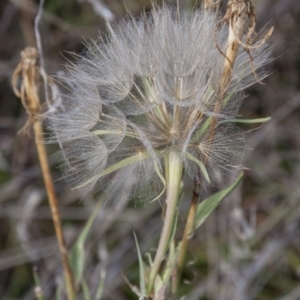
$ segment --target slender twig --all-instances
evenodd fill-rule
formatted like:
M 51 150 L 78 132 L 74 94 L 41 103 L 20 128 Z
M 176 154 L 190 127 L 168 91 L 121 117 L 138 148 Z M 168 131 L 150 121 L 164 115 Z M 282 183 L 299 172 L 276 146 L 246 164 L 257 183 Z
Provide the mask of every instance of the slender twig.
M 214 108 L 215 117 L 213 117 L 210 125 L 209 138 L 210 142 L 213 139 L 215 134 L 218 118 L 217 116 L 221 111 L 226 93 L 232 77 L 232 72 L 234 65 L 238 52 L 240 45 L 240 41 L 244 33 L 246 25 L 249 19 L 252 12 L 252 8 L 250 0 L 238 0 L 236 1 L 229 1 L 226 14 L 219 24 L 218 29 L 221 23 L 228 22 L 229 26 L 229 30 L 228 37 L 226 53 L 225 54 L 219 49 L 224 56 L 225 56 L 223 69 L 218 90 L 219 94 Z
M 49 168 L 46 151 L 43 139 L 43 131 L 41 123 L 39 119 L 33 123 L 33 127 L 35 134 L 35 140 L 38 152 L 40 163 L 47 192 L 53 221 L 58 242 L 65 274 L 66 279 L 67 291 L 69 300 L 75 299 L 74 290 L 74 282 L 68 258 L 68 252 L 65 244 L 59 212 L 58 207 L 57 200 Z
M 74 285 L 74 280 L 68 258 L 68 252 L 65 244 L 59 212 L 57 200 L 50 172 L 45 145 L 43 137 L 43 130 L 40 117 L 41 109 L 38 93 L 38 88 L 37 88 L 39 76 L 38 53 L 36 49 L 31 47 L 26 49 L 21 52 L 22 60 L 17 67 L 12 78 L 12 83 L 14 91 L 17 97 L 21 98 L 22 103 L 26 110 L 29 116 L 29 118 L 23 130 L 26 129 L 32 124 L 35 136 L 35 141 L 38 153 L 40 163 L 50 206 L 56 234 L 59 246 L 66 282 L 66 288 L 68 296 L 68 300 L 75 300 Z M 22 81 L 21 86 L 18 90 L 18 81 L 21 77 Z
M 178 206 L 180 185 L 182 178 L 182 171 L 183 167 L 182 160 L 179 153 L 171 151 L 168 156 L 168 162 L 166 166 L 168 169 L 168 176 L 166 198 L 166 213 L 162 231 L 158 247 L 155 258 L 153 264 L 151 268 L 148 282 L 147 287 L 147 293 L 149 296 L 152 291 L 154 283 L 164 256 L 169 246 L 174 227 L 174 223 L 177 211 Z

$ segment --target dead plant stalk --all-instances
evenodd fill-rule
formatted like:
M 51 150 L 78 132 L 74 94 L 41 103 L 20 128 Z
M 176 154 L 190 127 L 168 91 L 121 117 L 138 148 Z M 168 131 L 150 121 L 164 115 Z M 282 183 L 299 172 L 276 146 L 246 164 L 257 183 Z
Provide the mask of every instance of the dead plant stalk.
M 218 118 L 217 116 L 221 111 L 228 87 L 231 81 L 234 64 L 238 53 L 239 47 L 243 46 L 249 57 L 249 62 L 259 83 L 260 81 L 255 74 L 252 57 L 250 53 L 250 49 L 257 48 L 264 44 L 266 40 L 272 35 L 273 27 L 267 32 L 262 40 L 254 46 L 251 45 L 257 40 L 252 38 L 253 34 L 255 33 L 256 17 L 253 5 L 252 6 L 251 0 L 229 0 L 226 13 L 216 29 L 216 32 L 225 21 L 228 25 L 229 29 L 226 53 L 223 53 L 216 40 L 216 46 L 224 57 L 224 64 L 219 86 L 217 90 L 217 101 L 214 108 L 215 117 L 213 117 L 210 125 L 209 140 L 212 141 L 215 135 Z M 194 187 L 193 196 L 188 215 L 182 239 L 177 262 L 177 269 L 175 270 L 172 285 L 172 292 L 174 296 L 176 294 L 179 281 L 184 264 L 189 241 L 192 236 L 199 198 L 200 188 L 199 180 L 195 180 Z M 219 1 L 215 2 L 211 0 L 205 0 L 204 4 L 204 8 L 208 10 L 212 10 L 219 5 Z M 243 35 L 246 35 L 246 43 L 242 43 Z M 207 156 L 205 164 L 209 158 Z
M 216 40 L 216 45 L 219 49 L 221 54 L 225 57 L 223 70 L 218 91 L 218 100 L 215 105 L 214 112 L 216 115 L 219 114 L 222 108 L 227 89 L 232 77 L 232 73 L 234 65 L 238 52 L 241 42 L 243 36 L 246 28 L 248 25 L 247 43 L 251 44 L 250 43 L 250 38 L 254 31 L 256 18 L 253 6 L 250 0 L 230 0 L 228 3 L 226 14 L 220 22 L 218 28 L 217 27 L 216 32 L 225 21 L 227 23 L 229 28 L 227 46 L 226 53 L 224 54 L 218 45 Z M 218 118 L 214 117 L 212 120 L 210 130 L 210 140 L 212 140 L 214 136 Z M 246 52 L 246 45 L 244 45 L 245 50 Z M 250 56 L 251 61 L 251 56 L 249 52 L 248 53 Z
M 65 277 L 68 300 L 75 300 L 74 283 L 73 276 L 68 258 L 68 253 L 65 242 L 62 229 L 57 200 L 50 172 L 43 136 L 43 129 L 40 114 L 42 110 L 38 94 L 38 82 L 40 73 L 40 69 L 38 61 L 38 53 L 36 49 L 31 47 L 29 47 L 21 51 L 21 61 L 14 72 L 12 79 L 12 83 L 13 89 L 17 97 L 19 97 L 29 117 L 24 127 L 19 132 L 28 132 L 30 125 L 32 124 L 34 132 L 36 145 L 45 185 L 47 193 L 53 221 L 58 242 Z M 18 87 L 18 80 L 22 79 L 20 90 Z

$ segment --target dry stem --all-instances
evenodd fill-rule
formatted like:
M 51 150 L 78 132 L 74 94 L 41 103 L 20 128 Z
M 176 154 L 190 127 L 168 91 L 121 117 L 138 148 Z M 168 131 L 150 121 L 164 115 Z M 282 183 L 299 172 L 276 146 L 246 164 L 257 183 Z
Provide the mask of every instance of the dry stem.
M 226 53 L 224 54 L 216 42 L 216 45 L 221 54 L 225 57 L 221 79 L 218 88 L 217 86 L 218 97 L 214 108 L 214 112 L 216 116 L 212 118 L 209 131 L 209 140 L 212 141 L 215 134 L 218 120 L 217 116 L 221 111 L 226 94 L 228 88 L 232 77 L 232 73 L 234 65 L 240 45 L 244 48 L 249 57 L 252 70 L 258 82 L 260 81 L 255 72 L 252 57 L 250 53 L 250 49 L 257 48 L 263 45 L 272 34 L 273 28 L 268 31 L 260 42 L 256 43 L 253 47 L 253 42 L 257 42 L 255 38 L 252 37 L 255 33 L 256 18 L 254 8 L 250 0 L 229 0 L 226 14 L 217 27 L 216 31 L 218 31 L 223 22 L 227 22 L 229 26 L 229 32 Z M 180 247 L 177 268 L 173 277 L 172 290 L 174 296 L 176 293 L 178 284 L 184 263 L 187 250 L 188 244 L 193 232 L 193 228 L 199 196 L 199 181 L 195 180 L 193 196 L 183 236 Z M 214 8 L 214 3 L 219 4 L 219 1 L 214 2 L 213 0 L 204 0 L 204 9 L 210 9 Z M 241 42 L 246 29 L 248 29 L 246 35 L 246 43 Z M 208 156 L 205 157 L 204 164 L 206 164 L 208 160 Z
M 224 99 L 232 77 L 232 73 L 234 65 L 238 52 L 240 46 L 242 46 L 249 57 L 249 61 L 253 72 L 258 82 L 261 82 L 256 73 L 254 68 L 252 55 L 250 53 L 250 49 L 257 48 L 263 45 L 273 32 L 273 27 L 268 31 L 260 42 L 257 42 L 255 33 L 256 17 L 254 8 L 251 0 L 230 0 L 227 6 L 227 10 L 225 15 L 215 30 L 216 33 L 224 22 L 228 23 L 229 29 L 228 39 L 226 53 L 224 54 L 216 41 L 216 45 L 221 54 L 225 57 L 222 75 L 218 89 L 218 98 L 214 110 L 216 116 L 220 113 L 222 108 Z M 209 140 L 213 139 L 215 134 L 218 118 L 214 117 L 211 123 L 209 136 Z M 246 36 L 246 43 L 241 42 L 244 35 Z
M 220 4 L 221 0 L 204 0 L 204 8 L 207 9 L 218 9 L 218 8 Z
M 22 59 L 15 71 L 12 78 L 12 85 L 16 96 L 20 98 L 24 107 L 29 115 L 29 117 L 22 131 L 28 131 L 31 123 L 33 127 L 35 136 L 35 140 L 43 176 L 46 188 L 57 238 L 66 280 L 66 287 L 68 296 L 68 300 L 75 300 L 74 285 L 74 280 L 68 258 L 68 252 L 65 244 L 60 217 L 59 214 L 57 200 L 52 180 L 48 163 L 46 150 L 44 145 L 42 124 L 39 115 L 41 111 L 37 84 L 39 77 L 38 51 L 34 48 L 29 47 L 21 52 Z M 18 81 L 20 77 L 22 80 L 20 91 L 18 88 Z

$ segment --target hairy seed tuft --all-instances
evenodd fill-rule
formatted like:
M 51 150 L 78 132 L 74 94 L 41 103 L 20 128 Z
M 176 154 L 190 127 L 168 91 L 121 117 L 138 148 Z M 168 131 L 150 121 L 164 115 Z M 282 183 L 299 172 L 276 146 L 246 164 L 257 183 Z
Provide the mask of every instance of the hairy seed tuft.
M 262 67 L 268 62 L 268 45 L 251 49 L 252 67 L 246 53 L 239 49 L 221 111 L 216 114 L 214 108 L 219 97 L 218 92 L 224 64 L 224 58 L 215 44 L 215 31 L 219 23 L 214 13 L 205 11 L 182 12 L 179 19 L 176 11 L 164 5 L 162 8 L 154 7 L 150 15 L 142 15 L 139 20 L 129 19 L 113 27 L 108 24 L 109 37 L 105 40 L 92 41 L 88 46 L 86 54 L 78 59 L 76 63 L 68 66 L 65 78 L 61 78 L 62 88 L 60 94 L 63 104 L 55 112 L 48 115 L 49 124 L 55 135 L 49 140 L 59 142 L 66 164 L 67 176 L 75 186 L 92 188 L 96 183 L 107 186 L 109 198 L 116 199 L 119 193 L 125 191 L 130 199 L 155 199 L 163 193 L 165 184 L 164 171 L 164 156 L 172 150 L 180 153 L 187 173 L 193 178 L 198 177 L 212 180 L 215 173 L 228 173 L 232 169 L 240 166 L 244 147 L 243 136 L 230 122 L 236 115 L 243 97 L 241 92 L 256 81 L 252 70 L 253 65 L 256 73 L 261 79 L 267 75 Z M 216 39 L 221 50 L 225 52 L 228 30 L 224 24 L 216 33 Z M 212 118 L 218 118 L 214 139 L 209 138 L 209 124 Z M 208 170 L 208 177 L 203 175 L 203 167 Z

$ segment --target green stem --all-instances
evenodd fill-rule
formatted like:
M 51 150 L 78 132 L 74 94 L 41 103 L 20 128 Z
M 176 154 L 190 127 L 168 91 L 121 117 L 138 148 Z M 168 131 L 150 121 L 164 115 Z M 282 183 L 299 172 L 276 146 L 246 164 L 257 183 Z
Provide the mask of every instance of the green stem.
M 197 208 L 198 206 L 200 187 L 199 185 L 195 180 L 192 200 L 187 219 L 183 236 L 180 245 L 178 257 L 177 262 L 177 267 L 175 270 L 172 283 L 172 295 L 176 295 L 181 274 L 184 266 L 189 242 L 192 237 L 194 230 L 195 216 L 196 218 Z
M 168 173 L 166 192 L 166 203 L 167 205 L 165 218 L 161 235 L 158 247 L 154 261 L 150 271 L 149 280 L 147 286 L 147 294 L 150 295 L 163 258 L 169 246 L 173 230 L 174 221 L 176 216 L 178 204 L 179 196 L 180 184 L 182 179 L 182 175 L 183 165 L 181 157 L 179 153 L 175 151 L 171 151 L 168 156 L 168 164 L 165 165 L 168 170 L 167 175 Z

